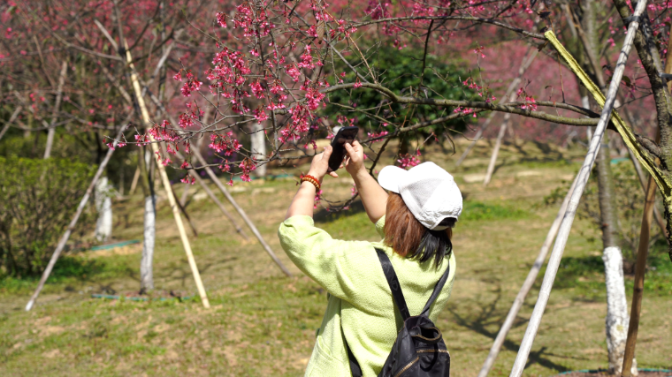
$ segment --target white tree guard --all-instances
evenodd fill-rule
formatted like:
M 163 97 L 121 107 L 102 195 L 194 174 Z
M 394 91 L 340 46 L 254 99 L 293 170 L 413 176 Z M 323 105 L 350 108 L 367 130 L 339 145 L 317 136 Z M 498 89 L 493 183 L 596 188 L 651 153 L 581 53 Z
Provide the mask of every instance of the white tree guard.
M 144 226 L 144 234 L 143 247 L 140 268 L 141 289 L 146 290 L 154 289 L 153 274 L 153 259 L 155 240 L 155 230 L 156 214 L 155 210 L 156 196 L 147 196 L 145 199 Z
M 113 224 L 112 202 L 109 196 L 109 193 L 111 189 L 107 177 L 103 177 L 96 183 L 95 204 L 98 214 L 98 218 L 95 230 L 95 237 L 98 242 L 106 242 L 111 237 Z
M 260 123 L 254 123 L 252 127 L 251 142 L 251 146 L 252 156 L 258 161 L 266 158 L 266 150 L 265 135 L 263 127 Z M 254 172 L 256 176 L 261 177 L 266 177 L 266 165 L 264 164 L 257 167 Z
M 607 343 L 609 358 L 609 370 L 611 374 L 620 375 L 622 371 L 629 321 L 629 317 L 624 283 L 622 251 L 617 247 L 609 247 L 604 249 L 602 258 L 604 262 L 605 270 L 605 277 L 607 296 L 607 314 L 605 323 L 606 327 Z M 638 374 L 635 360 L 633 360 L 631 371 L 634 376 Z

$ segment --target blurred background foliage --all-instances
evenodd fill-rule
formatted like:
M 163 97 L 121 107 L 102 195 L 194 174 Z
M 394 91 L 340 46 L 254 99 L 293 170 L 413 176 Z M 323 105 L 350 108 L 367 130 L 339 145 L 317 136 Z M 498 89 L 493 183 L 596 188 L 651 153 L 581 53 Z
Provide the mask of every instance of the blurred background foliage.
M 43 271 L 54 250 L 54 246 L 68 225 L 97 168 L 96 164 L 89 164 L 63 158 L 35 159 L 15 157 L 0 157 L 0 274 L 14 276 L 36 275 Z M 89 229 L 79 226 L 78 231 L 80 236 Z M 81 224 L 87 224 L 85 210 Z
M 473 100 L 482 100 L 478 93 L 462 83 L 473 74 L 460 66 L 458 61 L 452 58 L 450 65 L 443 62 L 447 60 L 428 53 L 423 76 L 423 49 L 410 47 L 401 51 L 391 46 L 377 46 L 365 52 L 370 67 L 378 77 L 382 78 L 381 84 L 401 96 L 415 96 L 423 98 Z M 332 124 L 337 124 L 337 117 L 341 115 L 351 118 L 356 117 L 356 125 L 368 132 L 395 131 L 392 125 L 385 125 L 381 118 L 387 122 L 407 126 L 422 122 L 429 121 L 452 114 L 455 108 L 439 108 L 427 105 L 408 105 L 386 102 L 384 96 L 374 90 L 361 90 L 354 89 L 345 91 L 341 90 L 329 94 L 329 103 L 324 112 Z M 476 118 L 465 117 L 423 128 L 417 131 L 406 133 L 401 136 L 400 153 L 407 153 L 408 141 L 416 139 L 427 139 L 433 132 L 439 137 L 447 131 L 451 133 L 460 133 L 466 130 L 467 125 L 475 122 Z M 360 81 L 351 70 L 346 68 L 345 62 L 340 61 L 332 68 L 345 83 Z M 369 80 L 368 69 L 358 53 L 354 52 L 346 57 L 347 61 Z M 343 77 L 340 72 L 348 72 Z

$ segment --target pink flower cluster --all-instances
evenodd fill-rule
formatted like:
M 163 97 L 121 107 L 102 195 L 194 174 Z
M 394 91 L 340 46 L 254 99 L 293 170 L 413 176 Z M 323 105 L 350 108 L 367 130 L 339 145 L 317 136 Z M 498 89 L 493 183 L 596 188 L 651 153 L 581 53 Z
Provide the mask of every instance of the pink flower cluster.
M 200 90 L 200 88 L 203 83 L 197 80 L 193 74 L 189 70 L 186 74 L 186 80 L 185 84 L 181 87 L 181 92 L 184 97 L 189 97 L 192 92 Z M 173 76 L 174 80 L 183 81 L 182 72 L 184 71 L 181 69 L 178 73 Z
M 170 129 L 169 130 L 170 123 L 165 120 L 160 124 L 162 125 L 157 125 L 148 129 L 147 133 L 151 135 L 155 140 L 159 141 L 163 141 L 175 143 L 179 140 L 179 135 Z M 138 139 L 137 134 L 136 136 L 136 142 Z
M 537 107 L 535 99 L 531 96 L 527 94 L 525 90 L 521 87 L 517 92 L 517 97 L 524 97 L 526 103 L 522 105 L 521 104 L 521 109 L 526 109 L 536 111 Z
M 374 143 L 382 140 L 384 136 L 388 135 L 388 131 L 380 131 L 379 133 L 375 133 L 371 132 L 367 133 L 370 139 L 377 139 L 373 141 Z
M 234 28 L 242 28 L 244 37 L 263 37 L 270 34 L 271 30 L 275 28 L 275 24 L 271 23 L 268 18 L 266 9 L 257 7 L 256 18 L 251 3 L 244 3 L 236 7 L 236 12 L 233 19 L 234 23 Z
M 185 177 L 181 179 L 181 182 L 187 184 L 191 184 L 192 186 L 195 182 L 195 178 L 189 175 L 186 175 Z
M 238 151 L 242 146 L 239 142 L 234 136 L 233 131 L 229 131 L 225 134 L 219 134 L 213 133 L 211 136 L 211 142 L 209 145 L 210 148 L 215 150 L 218 154 L 223 152 L 225 156 L 231 156 L 233 153 Z
M 247 158 L 246 158 L 239 164 L 239 168 L 242 170 L 241 179 L 242 181 L 246 182 L 250 182 L 251 180 L 250 175 L 248 174 L 256 169 L 256 164 L 251 159 Z
M 402 168 L 408 168 L 416 166 L 420 163 L 420 161 L 418 157 L 414 155 L 406 154 L 407 155 L 402 155 L 399 160 L 396 161 L 400 164 L 401 169 Z

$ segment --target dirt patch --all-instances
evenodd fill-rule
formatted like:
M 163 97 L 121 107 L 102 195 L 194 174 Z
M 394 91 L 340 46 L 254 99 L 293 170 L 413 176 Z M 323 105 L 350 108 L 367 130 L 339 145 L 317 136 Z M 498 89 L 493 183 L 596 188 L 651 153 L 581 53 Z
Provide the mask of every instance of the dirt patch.
M 615 376 L 610 374 L 606 371 L 604 371 L 600 371 L 580 372 L 576 372 L 564 373 L 556 376 L 569 377 L 611 377 Z M 672 371 L 640 371 L 638 375 L 640 377 L 667 377 L 672 376 Z

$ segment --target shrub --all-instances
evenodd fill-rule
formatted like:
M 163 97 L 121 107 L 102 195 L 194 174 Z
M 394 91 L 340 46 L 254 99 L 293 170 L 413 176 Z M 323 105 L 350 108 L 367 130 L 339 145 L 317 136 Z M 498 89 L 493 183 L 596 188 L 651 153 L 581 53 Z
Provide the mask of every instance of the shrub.
M 55 245 L 69 223 L 97 167 L 64 159 L 32 159 L 11 157 L 7 158 L 0 157 L 0 266 L 6 274 L 13 276 L 34 275 L 42 272 L 53 252 Z

